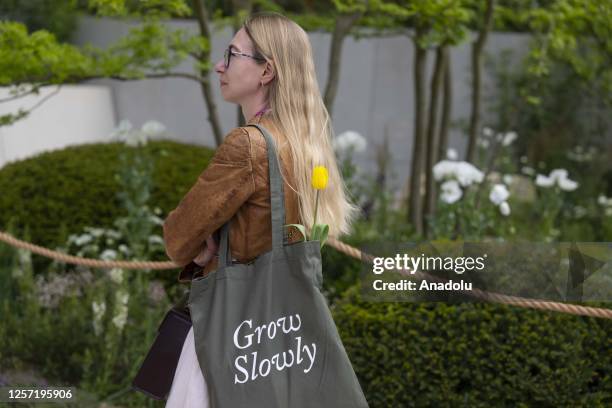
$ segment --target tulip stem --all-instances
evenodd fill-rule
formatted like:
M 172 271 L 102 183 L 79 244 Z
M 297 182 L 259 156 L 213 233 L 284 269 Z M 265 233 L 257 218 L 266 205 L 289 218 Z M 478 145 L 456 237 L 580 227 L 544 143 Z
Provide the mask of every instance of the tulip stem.
M 316 195 L 315 209 L 314 218 L 313 227 L 311 231 L 311 239 L 312 237 L 312 230 L 314 230 L 316 224 L 318 207 L 319 199 L 319 194 L 320 190 L 317 190 Z

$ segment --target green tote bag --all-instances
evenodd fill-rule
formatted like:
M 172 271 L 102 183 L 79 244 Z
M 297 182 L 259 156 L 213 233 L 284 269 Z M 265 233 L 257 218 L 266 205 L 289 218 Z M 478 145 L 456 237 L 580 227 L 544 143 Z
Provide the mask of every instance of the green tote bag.
M 305 241 L 287 244 L 283 228 L 285 217 L 283 185 L 273 139 L 265 128 L 258 125 L 254 125 L 263 133 L 267 143 L 271 194 L 272 249 L 247 264 L 232 263 L 229 241 L 229 221 L 221 227 L 219 269 L 192 281 L 188 302 L 194 330 L 196 355 L 208 386 L 211 408 L 356 408 L 369 407 L 342 343 L 325 298 L 321 292 L 322 278 L 320 241 Z

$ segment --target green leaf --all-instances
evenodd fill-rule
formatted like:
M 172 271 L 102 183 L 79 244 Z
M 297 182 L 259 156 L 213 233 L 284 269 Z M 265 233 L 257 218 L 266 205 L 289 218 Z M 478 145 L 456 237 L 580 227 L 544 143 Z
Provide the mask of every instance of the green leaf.
M 329 228 L 328 224 L 314 224 L 311 233 L 311 240 L 316 240 L 320 241 L 321 247 L 322 248 L 328 236 Z
M 322 249 L 328 237 L 329 227 L 329 225 L 323 223 L 320 238 L 320 248 Z

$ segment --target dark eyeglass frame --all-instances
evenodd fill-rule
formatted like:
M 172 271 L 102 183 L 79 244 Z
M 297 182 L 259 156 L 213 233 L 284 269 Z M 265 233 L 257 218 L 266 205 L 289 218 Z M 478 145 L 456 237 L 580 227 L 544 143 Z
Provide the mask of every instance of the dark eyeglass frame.
M 232 46 L 231 45 L 225 50 L 224 55 L 224 64 L 226 69 L 229 68 L 230 63 L 232 55 L 233 56 L 242 56 L 251 58 L 257 61 L 265 62 L 266 60 L 263 58 L 239 52 L 232 50 Z

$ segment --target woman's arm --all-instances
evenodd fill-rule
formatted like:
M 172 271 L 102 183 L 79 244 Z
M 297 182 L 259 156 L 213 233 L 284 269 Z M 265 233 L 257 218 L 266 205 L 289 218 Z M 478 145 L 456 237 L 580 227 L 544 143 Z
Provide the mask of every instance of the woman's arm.
M 164 240 L 168 257 L 180 266 L 186 265 L 193 261 L 203 248 L 206 239 L 232 217 L 243 203 L 247 201 L 255 189 L 250 142 L 247 131 L 241 128 L 235 128 L 226 138 L 216 151 L 209 165 L 200 175 L 196 183 L 183 198 L 175 209 L 169 213 L 163 225 Z

